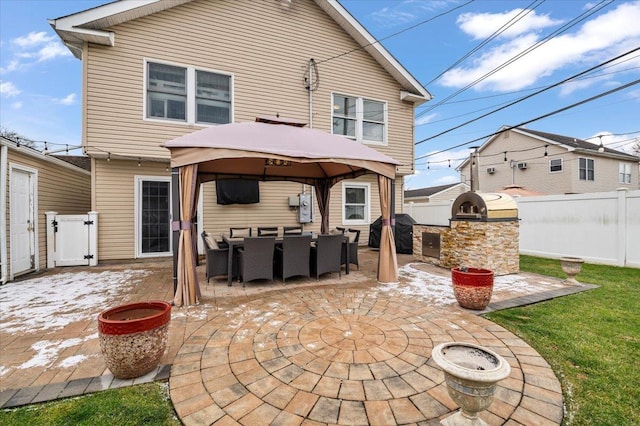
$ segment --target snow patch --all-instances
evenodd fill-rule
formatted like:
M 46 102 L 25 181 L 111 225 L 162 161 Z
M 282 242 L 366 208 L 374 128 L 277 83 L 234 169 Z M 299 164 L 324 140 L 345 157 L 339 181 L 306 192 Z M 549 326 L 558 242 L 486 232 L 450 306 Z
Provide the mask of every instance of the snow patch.
M 107 271 L 99 273 L 87 272 L 66 273 L 40 277 L 23 281 L 8 283 L 0 288 L 0 311 L 6 316 L 0 326 L 0 331 L 7 333 L 41 332 L 46 330 L 63 328 L 71 323 L 88 319 L 98 315 L 100 311 L 126 292 L 130 287 L 139 283 L 140 279 L 149 274 L 147 270 L 125 270 L 123 271 Z

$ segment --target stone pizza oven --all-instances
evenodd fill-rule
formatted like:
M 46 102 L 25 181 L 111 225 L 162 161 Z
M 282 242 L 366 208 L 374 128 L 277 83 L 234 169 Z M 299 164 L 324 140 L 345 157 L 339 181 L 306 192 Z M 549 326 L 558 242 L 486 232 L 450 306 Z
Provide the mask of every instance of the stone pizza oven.
M 510 195 L 499 193 L 485 193 L 470 191 L 458 196 L 452 204 L 450 226 L 439 226 L 420 224 L 414 225 L 414 256 L 423 261 L 447 268 L 452 268 L 461 266 L 490 269 L 497 275 L 501 275 L 519 272 L 519 224 L 517 204 Z

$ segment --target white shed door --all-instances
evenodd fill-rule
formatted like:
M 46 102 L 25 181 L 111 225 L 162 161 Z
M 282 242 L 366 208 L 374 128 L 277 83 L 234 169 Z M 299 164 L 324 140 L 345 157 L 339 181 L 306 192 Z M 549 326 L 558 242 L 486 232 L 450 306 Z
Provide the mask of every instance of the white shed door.
M 34 207 L 35 177 L 32 173 L 18 169 L 11 169 L 10 205 L 11 247 L 11 271 L 14 276 L 22 273 L 32 271 L 35 267 L 35 220 Z
M 56 266 L 64 266 L 89 265 L 89 258 L 85 257 L 89 254 L 89 228 L 85 223 L 88 219 L 88 215 L 61 215 L 57 217 L 57 231 L 55 235 L 56 253 Z

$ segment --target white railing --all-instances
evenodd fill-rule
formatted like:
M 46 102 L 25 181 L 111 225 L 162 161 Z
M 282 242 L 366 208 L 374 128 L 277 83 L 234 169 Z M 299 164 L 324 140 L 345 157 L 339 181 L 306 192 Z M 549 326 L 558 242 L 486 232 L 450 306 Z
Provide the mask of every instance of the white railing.
M 520 253 L 544 257 L 574 256 L 583 258 L 586 262 L 640 268 L 640 191 L 622 189 L 617 191 L 597 193 L 527 197 L 514 198 L 518 205 L 518 216 L 521 220 L 519 240 Z M 430 225 L 449 225 L 452 201 L 442 203 L 410 203 L 404 205 L 404 211 L 412 216 L 418 223 Z

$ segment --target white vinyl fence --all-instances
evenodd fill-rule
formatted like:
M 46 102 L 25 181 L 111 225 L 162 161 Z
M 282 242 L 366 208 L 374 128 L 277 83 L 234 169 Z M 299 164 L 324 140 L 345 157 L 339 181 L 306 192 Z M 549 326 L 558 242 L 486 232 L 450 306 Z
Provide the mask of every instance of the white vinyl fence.
M 564 256 L 574 256 L 583 258 L 586 262 L 640 268 L 640 190 L 629 191 L 622 189 L 617 191 L 597 193 L 527 197 L 515 197 L 518 207 L 518 216 L 520 220 L 520 253 L 553 258 Z M 452 201 L 436 203 L 410 203 L 404 205 L 404 211 L 420 224 L 448 226 L 451 215 Z

